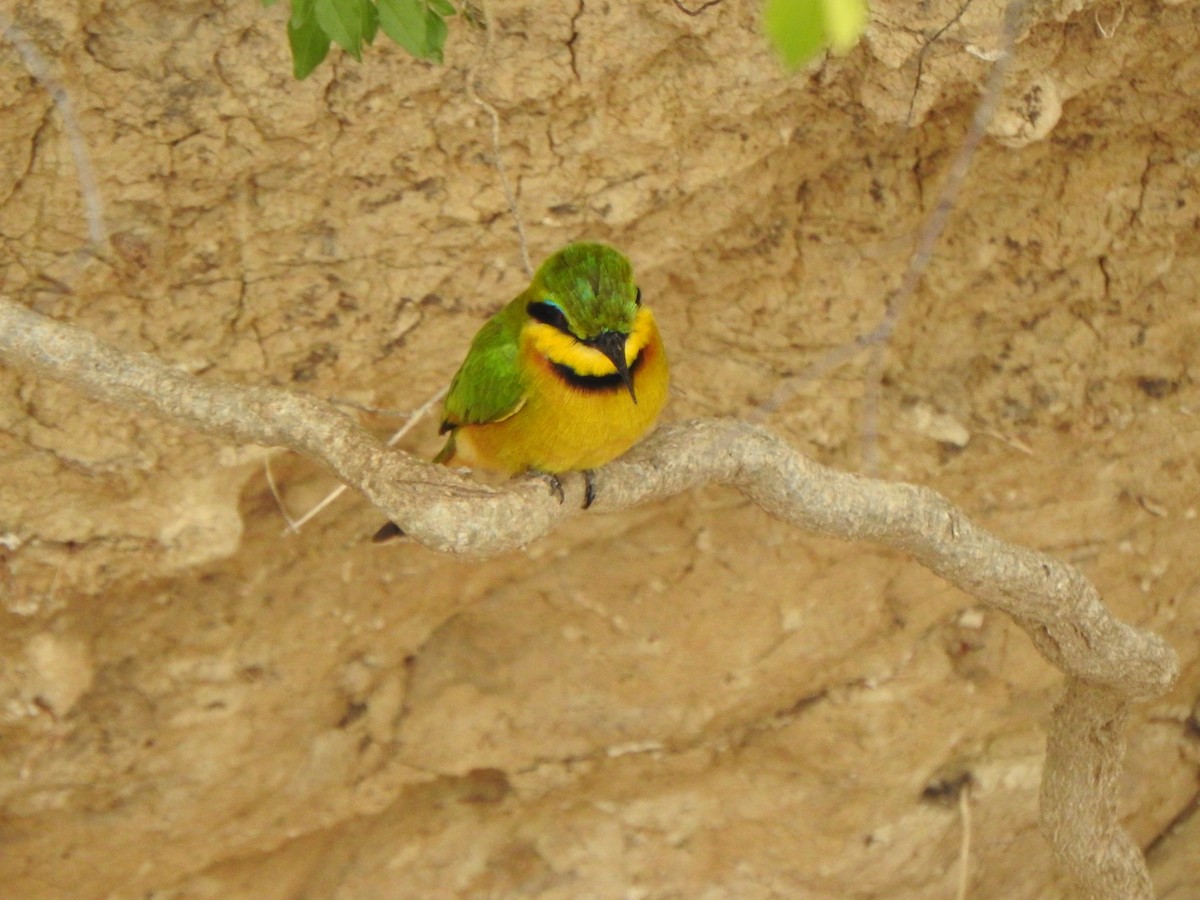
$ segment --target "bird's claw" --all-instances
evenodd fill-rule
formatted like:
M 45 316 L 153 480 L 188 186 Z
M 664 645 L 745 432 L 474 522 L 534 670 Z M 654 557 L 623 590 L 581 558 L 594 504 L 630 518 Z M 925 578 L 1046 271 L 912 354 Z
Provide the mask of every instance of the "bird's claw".
M 549 486 L 551 494 L 557 498 L 560 503 L 565 502 L 565 493 L 561 479 L 555 474 L 532 469 L 532 473 L 541 479 Z M 581 471 L 585 484 L 585 488 L 582 509 L 589 509 L 596 497 L 594 473 L 591 469 Z
M 564 502 L 565 497 L 562 483 L 558 476 L 552 473 L 537 471 L 536 474 L 539 477 L 549 486 L 551 494 L 557 498 L 560 504 Z

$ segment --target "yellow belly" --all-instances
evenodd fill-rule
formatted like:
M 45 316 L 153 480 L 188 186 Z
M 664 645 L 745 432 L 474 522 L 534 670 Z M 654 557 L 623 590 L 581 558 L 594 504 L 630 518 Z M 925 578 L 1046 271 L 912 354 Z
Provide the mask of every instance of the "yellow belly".
M 623 453 L 649 430 L 665 403 L 668 391 L 668 367 L 664 349 L 656 330 L 642 351 L 642 359 L 633 376 L 637 400 L 636 404 L 624 387 L 609 391 L 590 391 L 567 384 L 545 359 L 529 353 L 522 359 L 529 385 L 525 402 L 515 413 L 500 421 L 479 425 L 463 425 L 454 432 L 454 456 L 447 462 L 511 473 L 532 469 L 552 473 L 598 468 Z

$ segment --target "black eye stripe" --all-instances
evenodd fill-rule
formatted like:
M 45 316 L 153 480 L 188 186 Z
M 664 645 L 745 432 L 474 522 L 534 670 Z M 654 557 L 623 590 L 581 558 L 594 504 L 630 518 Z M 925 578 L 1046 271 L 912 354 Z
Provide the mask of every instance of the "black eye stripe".
M 569 324 L 561 309 L 552 303 L 540 301 L 535 301 L 528 304 L 527 309 L 528 314 L 535 320 L 551 326 L 567 334 L 571 334 Z

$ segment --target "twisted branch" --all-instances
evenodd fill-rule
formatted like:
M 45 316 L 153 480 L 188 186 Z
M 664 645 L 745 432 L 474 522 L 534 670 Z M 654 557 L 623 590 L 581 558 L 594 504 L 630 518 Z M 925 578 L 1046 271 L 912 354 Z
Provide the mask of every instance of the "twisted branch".
M 1065 696 L 1053 714 L 1041 791 L 1042 823 L 1062 865 L 1092 897 L 1151 898 L 1152 890 L 1142 853 L 1117 821 L 1116 792 L 1125 746 L 1123 727 L 1131 701 L 1163 694 L 1177 676 L 1176 654 L 1159 637 L 1113 619 L 1091 584 L 1077 570 L 1045 554 L 1011 544 L 986 532 L 933 490 L 836 471 L 813 462 L 764 429 L 738 420 L 710 419 L 665 427 L 600 473 L 596 506 L 609 511 L 667 497 L 710 481 L 734 487 L 776 517 L 805 529 L 847 540 L 869 540 L 902 550 L 959 588 L 1014 618 L 1047 660 L 1068 676 Z M 568 480 L 566 503 L 553 500 L 539 480 L 519 480 L 494 489 L 383 446 L 342 412 L 317 399 L 279 389 L 239 386 L 196 378 L 143 353 L 121 351 L 81 329 L 53 321 L 0 296 L 0 358 L 13 367 L 61 381 L 106 402 L 240 442 L 285 446 L 316 460 L 358 490 L 416 541 L 442 551 L 484 556 L 521 546 L 546 534 L 579 511 L 583 479 Z

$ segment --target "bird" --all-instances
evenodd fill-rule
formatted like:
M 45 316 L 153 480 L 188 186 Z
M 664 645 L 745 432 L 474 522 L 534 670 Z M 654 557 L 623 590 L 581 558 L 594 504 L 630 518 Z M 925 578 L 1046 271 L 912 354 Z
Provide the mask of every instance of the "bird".
M 535 473 L 546 479 L 561 502 L 563 494 L 558 474 L 581 471 L 586 479 L 584 509 L 595 499 L 591 471 L 623 454 L 653 426 L 668 396 L 669 365 L 655 318 L 644 302 L 627 256 L 602 242 L 570 243 L 547 258 L 537 269 L 528 287 L 482 325 L 448 389 L 439 433 L 448 438 L 433 462 L 510 474 Z M 404 532 L 390 521 L 373 538 L 378 543 Z

